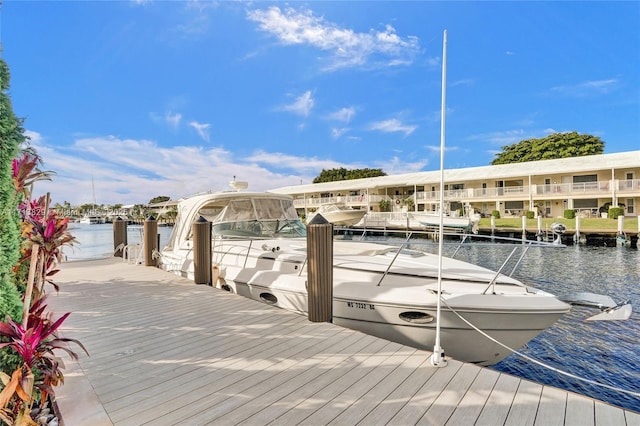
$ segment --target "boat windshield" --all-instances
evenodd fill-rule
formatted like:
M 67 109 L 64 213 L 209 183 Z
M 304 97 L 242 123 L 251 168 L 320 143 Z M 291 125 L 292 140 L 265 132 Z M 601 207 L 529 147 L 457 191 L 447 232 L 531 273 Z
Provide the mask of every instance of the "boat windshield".
M 285 199 L 252 197 L 252 198 L 230 200 L 226 205 L 219 208 L 202 209 L 200 214 L 211 219 L 214 236 L 229 238 L 275 238 L 302 237 L 306 236 L 306 229 L 299 219 L 291 200 Z

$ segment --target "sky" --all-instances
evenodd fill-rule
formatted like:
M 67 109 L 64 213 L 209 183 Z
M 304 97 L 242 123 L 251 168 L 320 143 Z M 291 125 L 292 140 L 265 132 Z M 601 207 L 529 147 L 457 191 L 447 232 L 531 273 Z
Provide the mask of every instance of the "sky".
M 447 30 L 446 73 L 445 168 L 487 166 L 503 146 L 557 132 L 575 132 L 601 137 L 607 153 L 639 150 L 640 142 L 640 2 L 520 1 L 320 1 L 262 2 L 220 1 L 4 1 L 0 7 L 1 53 L 11 72 L 10 94 L 15 114 L 24 120 L 25 133 L 43 160 L 43 169 L 55 172 L 51 182 L 37 182 L 34 195 L 50 192 L 53 203 L 144 204 L 156 195 L 177 199 L 205 191 L 228 190 L 230 180 L 248 181 L 250 190 L 260 191 L 311 182 L 324 168 L 379 168 L 390 175 L 440 169 L 443 39 Z

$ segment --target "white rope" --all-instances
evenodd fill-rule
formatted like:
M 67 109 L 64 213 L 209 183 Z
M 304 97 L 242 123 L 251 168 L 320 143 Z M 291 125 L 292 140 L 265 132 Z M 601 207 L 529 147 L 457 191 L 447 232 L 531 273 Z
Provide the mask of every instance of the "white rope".
M 445 305 L 457 316 L 468 325 L 481 334 L 490 340 L 508 350 L 527 360 L 544 368 L 546 368 L 558 373 L 590 384 L 637 397 L 640 397 L 640 393 L 619 388 L 604 384 L 566 372 L 544 363 L 507 346 L 493 338 L 478 328 L 463 317 L 444 300 L 444 298 L 440 297 Z

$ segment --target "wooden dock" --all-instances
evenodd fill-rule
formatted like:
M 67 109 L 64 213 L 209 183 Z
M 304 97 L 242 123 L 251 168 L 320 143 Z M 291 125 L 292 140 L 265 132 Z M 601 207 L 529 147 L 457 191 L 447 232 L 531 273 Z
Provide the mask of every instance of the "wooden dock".
M 311 323 L 308 318 L 206 286 L 201 286 L 155 268 L 130 264 L 114 259 L 64 263 L 55 281 L 62 287 L 58 295 L 51 292 L 48 305 L 58 313 L 73 312 L 63 326 L 63 335 L 81 340 L 91 355 L 81 354 L 79 362 L 67 362 L 64 385 L 57 389 L 57 405 L 64 426 L 136 425 L 366 425 L 377 424 L 402 425 L 640 425 L 640 415 L 579 395 L 451 359 L 445 369 L 430 366 L 430 353 L 380 339 L 328 323 Z

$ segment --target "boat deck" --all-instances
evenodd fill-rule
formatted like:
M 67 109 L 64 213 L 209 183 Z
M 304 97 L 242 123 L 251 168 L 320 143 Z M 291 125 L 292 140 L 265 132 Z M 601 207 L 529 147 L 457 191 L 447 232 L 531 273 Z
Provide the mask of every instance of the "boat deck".
M 470 425 L 640 425 L 640 415 L 582 396 L 451 359 L 445 368 L 430 367 L 430 353 L 383 340 L 328 323 L 311 323 L 308 318 L 206 286 L 202 286 L 155 268 L 129 264 L 118 258 L 64 263 L 56 279 L 61 289 L 58 295 L 50 293 L 48 305 L 58 313 L 73 312 L 63 325 L 63 335 L 81 340 L 91 355 L 81 354 L 78 362 L 67 361 L 64 385 L 57 389 L 57 406 L 65 426 L 136 425 L 267 425 L 385 424 Z

